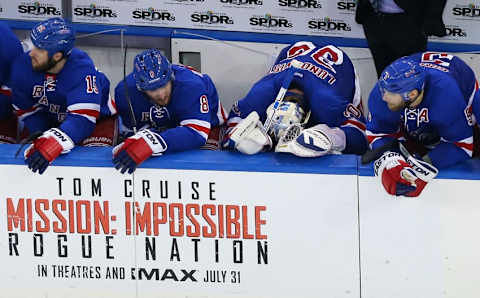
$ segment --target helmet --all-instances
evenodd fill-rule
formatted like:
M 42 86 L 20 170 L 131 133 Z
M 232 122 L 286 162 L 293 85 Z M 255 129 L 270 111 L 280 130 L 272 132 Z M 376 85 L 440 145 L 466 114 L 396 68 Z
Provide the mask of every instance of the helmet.
M 426 74 L 423 68 L 419 64 L 407 57 L 403 57 L 398 59 L 391 64 L 382 72 L 379 83 L 382 93 L 386 91 L 402 94 L 402 96 L 405 101 L 409 101 L 408 93 L 415 89 L 419 91 L 423 91 Z
M 283 101 L 278 108 L 274 115 L 274 109 L 273 107 L 275 103 L 272 103 L 267 109 L 267 118 L 273 117 L 268 133 L 273 139 L 278 141 L 283 135 L 286 130 L 292 125 L 298 124 L 302 124 L 305 122 L 306 114 L 304 110 L 298 102 L 290 101 Z
M 133 74 L 137 87 L 140 91 L 149 90 L 154 90 L 162 87 L 168 83 L 172 76 L 172 66 L 166 57 L 157 49 L 149 49 L 137 55 L 134 60 Z
M 31 32 L 30 37 L 34 46 L 38 48 L 47 50 L 49 57 L 53 56 L 57 52 L 61 52 L 65 56 L 69 55 L 74 47 L 75 37 L 74 29 L 62 18 L 56 17 L 58 18 L 51 18 L 41 22 L 34 26 Z

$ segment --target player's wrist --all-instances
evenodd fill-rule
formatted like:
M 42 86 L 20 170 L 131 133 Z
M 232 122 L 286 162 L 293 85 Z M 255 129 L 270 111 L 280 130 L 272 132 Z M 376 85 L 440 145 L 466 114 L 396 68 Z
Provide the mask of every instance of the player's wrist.
M 58 144 L 61 148 L 61 152 L 59 153 L 67 153 L 71 151 L 75 146 L 74 142 L 72 140 L 66 133 L 61 130 L 57 128 L 52 128 L 46 131 L 45 131 L 43 135 L 41 136 L 44 137 L 49 138 L 50 137 L 54 139 Z
M 167 149 L 168 148 L 167 144 L 160 134 L 158 134 L 149 129 L 143 129 L 136 134 L 143 139 L 148 146 L 152 153 L 149 155 L 154 155 L 154 156 L 163 154 Z

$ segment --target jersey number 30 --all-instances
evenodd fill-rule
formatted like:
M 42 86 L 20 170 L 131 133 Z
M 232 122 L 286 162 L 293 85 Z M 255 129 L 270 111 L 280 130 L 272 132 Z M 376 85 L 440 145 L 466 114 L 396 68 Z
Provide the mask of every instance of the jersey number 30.
M 341 65 L 343 62 L 343 52 L 335 46 L 331 45 L 327 45 L 315 51 L 310 55 L 313 60 L 319 64 L 329 69 L 336 74 L 334 67 L 336 65 Z M 297 42 L 288 50 L 287 54 L 287 58 L 289 59 L 309 54 L 316 47 L 310 42 Z

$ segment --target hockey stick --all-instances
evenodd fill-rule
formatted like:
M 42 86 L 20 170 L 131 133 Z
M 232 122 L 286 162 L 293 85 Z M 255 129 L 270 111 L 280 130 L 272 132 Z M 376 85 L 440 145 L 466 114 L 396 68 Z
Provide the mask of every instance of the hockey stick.
M 137 125 L 136 118 L 134 113 L 133 108 L 129 94 L 128 89 L 126 78 L 126 61 L 128 45 L 127 44 L 124 40 L 123 29 L 121 32 L 121 40 L 122 46 L 124 50 L 123 69 L 123 81 L 124 85 L 125 97 L 127 101 L 129 107 L 132 124 L 134 134 L 138 133 L 137 132 Z
M 18 154 L 21 152 L 24 147 L 24 146 L 33 141 L 39 137 L 43 134 L 41 131 L 38 131 L 30 135 L 25 139 L 20 142 L 20 146 L 16 152 L 15 154 L 15 158 L 17 158 Z
M 290 68 L 287 70 L 288 72 L 283 82 L 274 102 L 272 115 L 266 119 L 264 127 L 265 131 L 268 132 L 275 114 L 283 100 L 290 84 L 292 82 L 295 72 L 296 69 L 300 69 L 303 63 L 295 59 L 290 62 Z

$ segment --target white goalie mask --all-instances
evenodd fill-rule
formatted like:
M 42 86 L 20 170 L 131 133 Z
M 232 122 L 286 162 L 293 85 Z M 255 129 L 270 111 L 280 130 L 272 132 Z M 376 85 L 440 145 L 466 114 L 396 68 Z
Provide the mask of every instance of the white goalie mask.
M 274 114 L 268 133 L 275 141 L 279 140 L 290 126 L 297 124 L 301 125 L 305 123 L 307 116 L 303 108 L 298 103 L 290 101 L 284 101 L 279 106 L 275 113 L 273 108 L 274 102 L 267 108 L 267 118 L 269 118 Z

